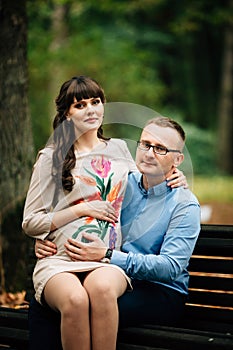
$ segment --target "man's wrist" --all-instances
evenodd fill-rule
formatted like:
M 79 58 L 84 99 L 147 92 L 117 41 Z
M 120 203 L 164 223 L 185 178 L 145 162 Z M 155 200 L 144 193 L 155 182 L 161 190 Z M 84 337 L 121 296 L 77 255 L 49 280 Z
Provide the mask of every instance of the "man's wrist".
M 111 258 L 113 253 L 113 249 L 109 248 L 107 248 L 104 256 L 101 260 L 101 262 L 108 263 L 110 263 Z

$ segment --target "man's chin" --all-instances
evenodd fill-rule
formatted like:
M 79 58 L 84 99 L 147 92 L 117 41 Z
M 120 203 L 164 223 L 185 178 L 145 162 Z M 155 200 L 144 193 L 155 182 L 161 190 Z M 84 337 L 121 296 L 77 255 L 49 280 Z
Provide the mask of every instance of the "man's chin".
M 136 164 L 137 168 L 139 172 L 143 174 L 143 171 L 141 166 L 137 163 Z

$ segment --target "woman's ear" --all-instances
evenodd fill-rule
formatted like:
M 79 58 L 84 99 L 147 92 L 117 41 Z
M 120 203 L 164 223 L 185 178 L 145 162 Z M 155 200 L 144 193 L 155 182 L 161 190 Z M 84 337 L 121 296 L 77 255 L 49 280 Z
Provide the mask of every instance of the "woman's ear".
M 70 122 L 71 118 L 69 114 L 69 110 L 66 114 L 65 112 L 65 116 L 68 122 L 69 120 Z

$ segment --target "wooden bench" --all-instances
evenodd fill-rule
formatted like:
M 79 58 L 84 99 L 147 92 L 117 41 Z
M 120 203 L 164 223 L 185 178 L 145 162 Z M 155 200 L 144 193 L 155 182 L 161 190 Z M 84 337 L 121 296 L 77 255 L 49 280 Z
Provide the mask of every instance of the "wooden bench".
M 139 327 L 132 327 L 119 330 L 117 350 L 164 350 L 201 349 L 206 350 L 210 349 L 223 350 L 233 350 L 233 234 L 233 226 L 215 225 L 202 225 L 202 229 L 191 260 L 189 269 L 190 273 L 190 278 L 189 299 L 186 305 L 185 316 L 178 327 L 173 327 L 149 325 L 142 325 Z M 0 349 L 19 350 L 26 350 L 28 346 L 28 335 L 27 310 L 17 310 L 5 308 L 0 308 Z

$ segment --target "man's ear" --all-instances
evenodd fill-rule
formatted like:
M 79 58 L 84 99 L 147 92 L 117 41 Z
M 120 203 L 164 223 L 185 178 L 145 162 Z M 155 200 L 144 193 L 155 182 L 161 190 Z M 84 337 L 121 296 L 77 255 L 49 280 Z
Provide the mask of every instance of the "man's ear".
M 181 153 L 177 155 L 174 160 L 174 166 L 177 167 L 184 161 L 184 155 L 185 154 Z

